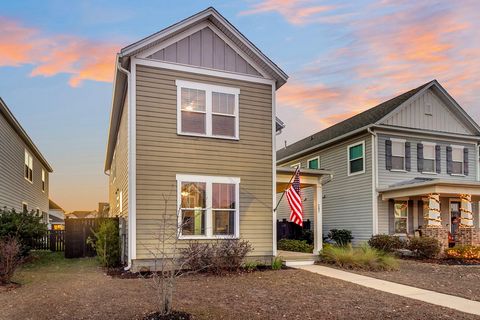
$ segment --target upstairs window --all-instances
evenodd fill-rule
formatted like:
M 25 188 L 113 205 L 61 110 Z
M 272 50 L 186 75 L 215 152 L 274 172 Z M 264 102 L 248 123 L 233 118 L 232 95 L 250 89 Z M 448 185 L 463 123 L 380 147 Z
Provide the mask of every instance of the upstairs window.
M 436 160 L 436 148 L 435 144 L 428 144 L 424 142 L 423 145 L 423 172 L 426 173 L 436 173 L 436 164 L 435 166 Z
M 360 174 L 365 172 L 365 143 L 364 141 L 357 144 L 352 145 L 348 146 L 348 175 L 353 175 Z
M 315 157 L 315 158 L 310 159 L 307 161 L 308 169 L 319 169 L 320 167 L 320 161 L 319 157 Z
M 239 120 L 238 103 L 240 91 L 238 88 L 226 87 L 177 80 L 177 134 L 233 139 L 239 139 Z
M 399 140 L 391 139 L 392 141 L 392 170 L 398 170 L 403 171 L 406 169 L 405 166 L 405 140 Z
M 45 192 L 46 188 L 46 173 L 44 169 L 42 169 L 42 191 Z
M 31 154 L 26 150 L 25 151 L 25 155 L 24 172 L 24 176 L 28 181 L 33 182 L 33 158 Z
M 464 148 L 462 147 L 458 147 L 454 146 L 453 148 L 452 146 L 452 174 L 461 175 L 465 174 L 464 173 Z

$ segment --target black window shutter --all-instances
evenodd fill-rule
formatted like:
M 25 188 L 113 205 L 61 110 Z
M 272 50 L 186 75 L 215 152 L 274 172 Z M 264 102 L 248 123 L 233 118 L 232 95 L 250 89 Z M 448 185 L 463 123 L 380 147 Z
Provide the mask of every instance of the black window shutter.
M 441 147 L 440 145 L 436 145 L 435 148 L 435 156 L 436 168 L 436 172 L 440 174 L 441 172 Z
M 414 207 L 414 202 L 413 200 L 409 200 L 408 203 L 408 228 L 407 233 L 414 233 L 414 217 L 413 213 Z
M 453 169 L 452 154 L 452 148 L 451 146 L 447 146 L 446 150 L 447 154 L 447 172 L 448 174 L 452 174 Z
M 469 174 L 469 150 L 468 148 L 464 148 L 464 175 L 468 176 Z
M 423 172 L 423 163 L 424 155 L 423 148 L 423 144 L 419 143 L 417 145 L 417 164 L 418 172 Z
M 406 142 L 405 145 L 405 167 L 406 171 L 411 171 L 411 146 L 410 142 Z
M 419 200 L 417 204 L 418 206 L 418 227 L 423 226 L 424 220 L 424 202 L 423 200 Z
M 391 200 L 390 198 L 388 206 L 389 210 L 388 209 L 389 225 L 389 234 L 394 234 L 395 232 L 395 211 L 394 213 L 395 207 L 395 202 L 392 198 Z
M 391 140 L 387 140 L 386 139 L 385 144 L 386 152 L 385 150 L 386 161 L 386 170 L 391 170 L 392 168 L 392 142 Z

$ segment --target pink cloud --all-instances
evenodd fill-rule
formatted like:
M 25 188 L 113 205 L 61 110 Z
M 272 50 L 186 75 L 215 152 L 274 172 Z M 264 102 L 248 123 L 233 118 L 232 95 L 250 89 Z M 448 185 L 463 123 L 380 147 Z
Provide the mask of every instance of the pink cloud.
M 69 84 L 74 87 L 78 86 L 85 80 L 112 82 L 113 76 L 115 54 L 122 45 L 109 42 L 101 42 L 70 35 L 47 35 L 38 29 L 24 26 L 20 22 L 0 17 L 0 29 L 5 32 L 0 33 L 0 66 L 18 66 L 29 64 L 33 66 L 30 76 L 44 76 L 48 77 L 63 73 L 70 74 Z

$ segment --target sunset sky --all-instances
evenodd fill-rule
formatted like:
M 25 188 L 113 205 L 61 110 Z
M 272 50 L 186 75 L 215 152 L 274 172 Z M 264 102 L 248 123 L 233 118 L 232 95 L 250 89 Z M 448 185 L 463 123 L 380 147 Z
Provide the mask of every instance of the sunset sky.
M 278 91 L 277 114 L 288 126 L 277 140 L 279 147 L 288 144 L 364 110 L 397 94 L 436 78 L 476 120 L 480 122 L 480 3 L 474 0 L 456 1 L 364 1 L 249 0 L 201 2 L 197 1 L 31 1 L 3 1 L 0 6 L 0 95 L 54 168 L 50 183 L 50 197 L 68 211 L 96 208 L 98 201 L 107 201 L 107 179 L 103 171 L 112 89 L 115 53 L 125 46 L 210 6 L 214 7 L 290 76 L 289 82 Z

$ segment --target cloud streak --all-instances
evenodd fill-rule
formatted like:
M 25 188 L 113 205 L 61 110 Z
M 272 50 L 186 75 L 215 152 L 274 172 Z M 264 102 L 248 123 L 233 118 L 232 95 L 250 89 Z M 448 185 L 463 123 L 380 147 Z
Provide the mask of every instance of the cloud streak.
M 42 76 L 49 77 L 63 73 L 70 75 L 69 82 L 70 86 L 76 87 L 86 80 L 109 82 L 113 80 L 114 62 L 115 54 L 122 45 L 115 43 L 95 41 L 72 35 L 48 35 L 39 29 L 25 26 L 18 21 L 3 17 L 0 17 L 0 54 L 0 67 L 11 66 L 16 67 L 24 65 L 30 65 L 34 66 L 29 76 Z

